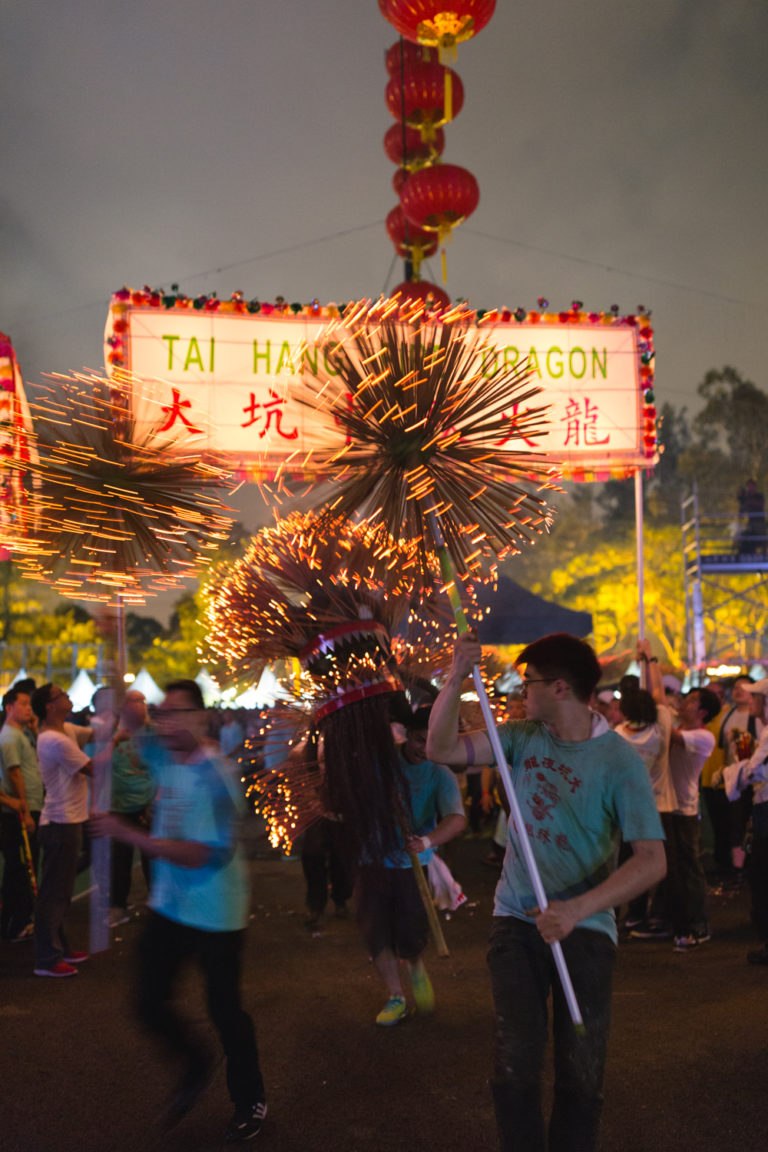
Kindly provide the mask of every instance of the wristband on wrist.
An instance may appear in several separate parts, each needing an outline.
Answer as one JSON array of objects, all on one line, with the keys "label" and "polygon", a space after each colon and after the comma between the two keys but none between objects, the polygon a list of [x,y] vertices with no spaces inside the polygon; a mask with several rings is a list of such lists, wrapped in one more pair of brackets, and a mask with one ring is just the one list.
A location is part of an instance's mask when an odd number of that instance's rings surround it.
[{"label": "wristband on wrist", "polygon": [[432,847],[432,844],[429,836],[422,836],[421,838],[423,847],[422,852]]}]

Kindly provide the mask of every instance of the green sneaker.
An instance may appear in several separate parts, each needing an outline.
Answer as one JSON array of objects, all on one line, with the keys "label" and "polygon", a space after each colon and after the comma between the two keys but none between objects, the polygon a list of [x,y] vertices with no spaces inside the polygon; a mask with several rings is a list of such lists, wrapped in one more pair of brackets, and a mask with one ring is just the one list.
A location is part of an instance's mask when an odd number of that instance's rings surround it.
[{"label": "green sneaker", "polygon": [[414,999],[419,1012],[424,1013],[430,1013],[434,1010],[435,1000],[432,984],[426,971],[423,969],[419,972],[411,972],[411,981]]},{"label": "green sneaker", "polygon": [[406,999],[402,996],[393,996],[387,1002],[376,1018],[376,1024],[383,1026],[390,1026],[395,1024],[406,1017],[407,1013]]}]

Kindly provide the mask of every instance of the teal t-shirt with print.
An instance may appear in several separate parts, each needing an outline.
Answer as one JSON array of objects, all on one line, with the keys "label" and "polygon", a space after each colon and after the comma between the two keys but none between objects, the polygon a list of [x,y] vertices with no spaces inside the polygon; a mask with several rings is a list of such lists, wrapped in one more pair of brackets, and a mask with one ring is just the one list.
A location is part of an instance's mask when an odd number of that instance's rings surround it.
[{"label": "teal t-shirt with print", "polygon": [[249,892],[246,866],[238,841],[238,825],[244,806],[234,764],[219,756],[204,756],[191,763],[177,763],[156,743],[146,757],[150,764],[156,790],[152,810],[152,837],[204,843],[212,849],[209,861],[202,868],[186,868],[161,859],[152,860],[150,908],[173,921],[208,931],[230,931],[245,928],[249,909]]},{"label": "teal t-shirt with print", "polygon": [[[513,722],[499,727],[500,741],[509,765],[515,792],[547,897],[550,902],[572,898],[598,885],[615,870],[619,841],[665,839],[647,771],[641,758],[622,737],[611,730],[582,742],[562,741],[540,722]],[[509,826],[504,864],[495,897],[495,915],[509,915],[531,921],[526,913],[538,904],[515,833]],[[605,932],[616,942],[617,936],[613,908],[589,917],[578,926]]]}]

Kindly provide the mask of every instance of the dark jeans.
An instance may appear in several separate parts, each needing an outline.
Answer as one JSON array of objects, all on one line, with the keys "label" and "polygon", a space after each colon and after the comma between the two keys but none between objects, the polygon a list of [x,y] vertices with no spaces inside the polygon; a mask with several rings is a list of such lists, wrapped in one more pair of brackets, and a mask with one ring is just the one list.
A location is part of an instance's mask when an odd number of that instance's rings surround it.
[{"label": "dark jeans", "polygon": [[713,841],[713,855],[716,872],[720,878],[728,878],[734,871],[732,859],[732,820],[728,798],[724,789],[703,786],[700,791],[712,829]]},{"label": "dark jeans", "polygon": [[[0,891],[0,937],[5,940],[13,939],[31,922],[34,909],[34,895],[29,875],[19,816],[17,812],[3,811],[0,815],[0,847],[4,858],[2,887]],[[37,873],[37,833],[28,833],[33,868]],[[35,815],[39,820],[39,812]]]},{"label": "dark jeans", "polygon": [[674,936],[705,933],[708,929],[707,884],[700,858],[700,821],[698,816],[688,816],[675,813],[664,824],[668,872],[665,882],[667,901]]},{"label": "dark jeans", "polygon": [[[113,838],[111,845],[111,906],[121,909],[127,909],[131,884],[134,855],[134,846]],[[139,812],[117,813],[120,819],[133,826],[147,831],[147,824],[144,810]],[[145,854],[141,854],[141,866],[148,889],[150,884],[150,860]]]},{"label": "dark jeans", "polygon": [[176,1011],[172,1003],[174,982],[184,963],[192,959],[199,965],[205,980],[208,1013],[219,1034],[225,1052],[227,1083],[231,1099],[238,1108],[264,1100],[264,1085],[260,1070],[253,1021],[241,1005],[240,995],[243,931],[206,931],[177,923],[151,911],[139,949],[138,1015],[147,1029],[160,1038],[183,1063],[185,1072],[193,1075],[206,1067],[210,1060],[207,1044],[190,1023]]},{"label": "dark jeans", "polygon": [[306,831],[301,854],[301,861],[306,883],[306,905],[311,915],[320,916],[326,907],[329,883],[333,902],[338,907],[345,905],[352,892],[352,886],[343,856],[343,831],[340,822],[323,818],[312,824]]},{"label": "dark jeans", "polygon": [[751,850],[748,860],[748,874],[752,900],[752,920],[762,941],[768,946],[768,803],[764,802],[754,805],[752,812],[752,839]]},{"label": "dark jeans", "polygon": [[50,823],[40,826],[39,839],[42,850],[42,872],[39,884],[35,921],[35,968],[50,968],[70,952],[64,926],[64,921],[70,906],[76,880],[78,859],[81,849],[82,823],[66,824]]},{"label": "dark jeans", "polygon": [[[512,917],[494,917],[488,957],[495,1011],[495,1053],[492,1085],[501,1152],[590,1152],[595,1148],[603,1099],[602,1084],[610,1017],[611,986],[616,947],[606,934],[579,928],[563,941],[563,950],[585,1026],[584,1035],[574,1030],[550,949],[534,926]],[[555,1068],[554,1102],[547,1141],[540,1097],[541,1072],[548,1031],[547,1001],[551,989]]]}]

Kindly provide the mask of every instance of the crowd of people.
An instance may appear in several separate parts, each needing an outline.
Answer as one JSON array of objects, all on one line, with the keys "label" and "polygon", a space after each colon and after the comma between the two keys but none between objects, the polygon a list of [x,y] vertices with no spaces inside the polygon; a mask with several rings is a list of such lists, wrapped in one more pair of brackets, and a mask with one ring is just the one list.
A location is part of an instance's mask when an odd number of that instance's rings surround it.
[{"label": "crowd of people", "polygon": [[[592,1149],[598,1137],[615,946],[622,930],[638,940],[670,939],[675,952],[687,954],[711,940],[708,884],[727,889],[750,883],[753,922],[761,943],[746,959],[768,965],[768,679],[710,683],[682,695],[665,681],[647,640],[637,645],[643,678],[625,677],[616,692],[599,692],[600,666],[589,644],[561,633],[530,644],[516,661],[523,680],[497,730],[547,900],[538,899],[486,732],[468,728],[460,713],[464,681],[482,652],[471,634],[457,641],[452,672],[436,699],[415,709],[396,740],[403,785],[403,839],[380,865],[345,856],[343,832],[330,811],[306,833],[301,853],[306,883],[307,926],[317,930],[330,897],[338,916],[354,908],[365,948],[380,978],[386,1001],[375,1017],[377,1027],[395,1027],[412,1012],[433,1012],[436,995],[423,960],[430,928],[421,875],[438,848],[471,827],[496,826],[488,862],[499,870],[488,962],[496,1017],[493,1093],[501,1149]],[[5,943],[29,945],[36,977],[73,978],[90,957],[69,944],[66,921],[79,870],[88,862],[83,839],[111,841],[109,927],[118,927],[136,914],[130,899],[137,853],[150,893],[142,927],[136,995],[138,1019],[175,1057],[180,1073],[163,1118],[169,1127],[189,1112],[211,1078],[215,1055],[173,998],[181,967],[193,960],[204,974],[209,1014],[223,1045],[233,1112],[226,1134],[228,1142],[249,1141],[261,1128],[268,1107],[253,1027],[240,996],[243,937],[249,909],[248,871],[238,834],[245,799],[236,760],[250,729],[248,715],[207,711],[194,681],[176,681],[151,715],[142,693],[128,689],[117,708],[111,689],[99,689],[84,723],[73,724],[68,694],[55,684],[18,683],[5,694],[0,735],[0,843],[4,859],[0,932]],[[542,1114],[540,1089],[551,994],[555,1051],[555,1097],[548,1126]],[[561,949],[584,1024],[575,1025],[571,1002],[561,989],[555,950]],[[712,829],[714,876],[704,877],[700,835],[702,810]]]}]

